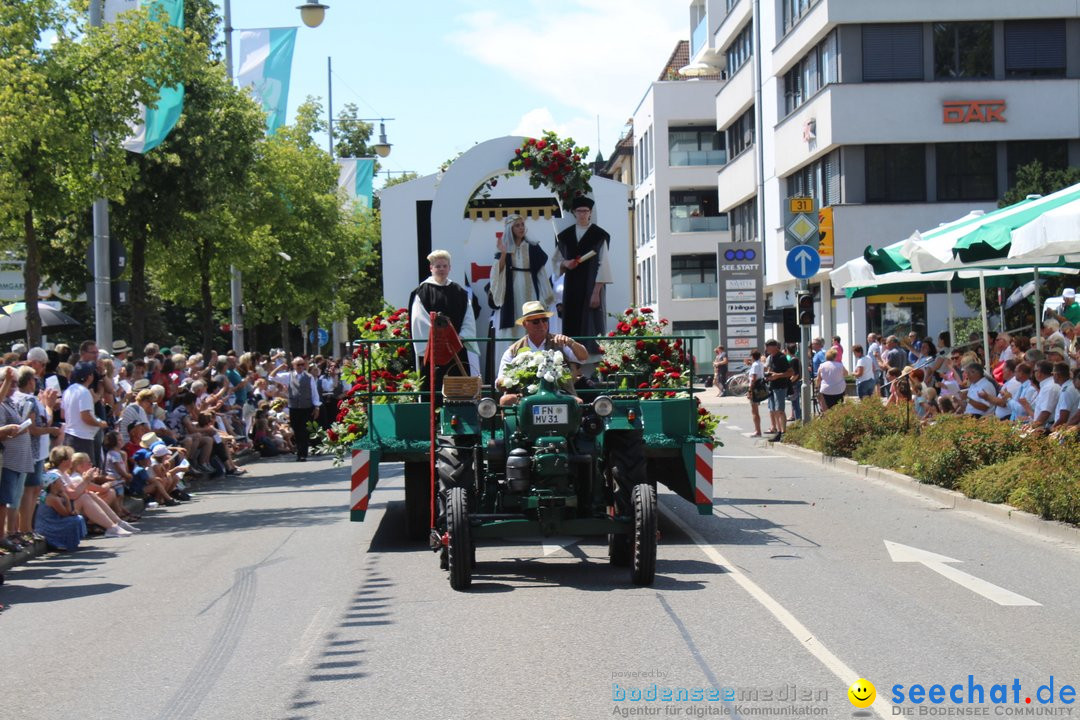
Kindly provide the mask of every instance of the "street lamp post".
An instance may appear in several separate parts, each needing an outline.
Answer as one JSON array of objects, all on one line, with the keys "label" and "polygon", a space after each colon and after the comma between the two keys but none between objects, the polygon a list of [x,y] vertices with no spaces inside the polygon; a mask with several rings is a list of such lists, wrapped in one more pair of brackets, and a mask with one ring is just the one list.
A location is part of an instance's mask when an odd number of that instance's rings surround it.
[{"label": "street lamp post", "polygon": [[[243,317],[242,272],[234,265],[230,265],[230,290],[232,346],[238,354],[244,353]],[[231,0],[223,0],[224,6],[225,59],[227,74],[230,81],[234,79],[232,43]],[[301,11],[301,20],[308,27],[318,27],[323,21],[328,6],[315,0],[296,7]]]}]

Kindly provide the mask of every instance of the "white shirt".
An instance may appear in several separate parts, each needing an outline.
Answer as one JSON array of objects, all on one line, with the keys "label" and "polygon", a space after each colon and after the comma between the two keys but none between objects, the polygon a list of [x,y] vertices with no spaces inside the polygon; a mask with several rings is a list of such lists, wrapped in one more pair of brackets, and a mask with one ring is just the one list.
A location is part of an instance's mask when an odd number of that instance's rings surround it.
[{"label": "white shirt", "polygon": [[[992,382],[984,376],[976,382],[971,384],[968,389],[967,394],[968,401],[963,413],[978,416],[982,416],[989,412],[989,408],[993,405],[979,395],[981,390],[992,398],[997,398],[997,392]],[[981,410],[973,406],[971,402],[977,402],[988,407]]]},{"label": "white shirt", "polygon": [[764,370],[764,362],[757,360],[752,363],[748,372],[752,380],[760,378],[764,378],[765,371]]},{"label": "white shirt", "polygon": [[846,390],[846,369],[838,360],[826,361],[820,365],[818,372],[818,378],[820,381],[820,391],[822,395],[838,395],[843,394]]},{"label": "white shirt", "polygon": [[93,440],[100,429],[97,424],[90,425],[83,421],[81,414],[85,410],[94,415],[94,400],[91,392],[86,386],[72,382],[62,395],[62,409],[66,427],[65,432],[77,438],[87,440]]},{"label": "white shirt", "polygon": [[[511,348],[508,347],[501,357],[497,378],[501,378],[507,365],[514,359],[511,353]],[[546,339],[541,341],[540,345],[534,345],[527,336],[524,338],[526,347],[533,351],[541,351],[545,349]],[[582,363],[573,353],[568,345],[562,348],[563,355],[569,362]]]},{"label": "white shirt", "polygon": [[863,370],[862,374],[857,376],[857,382],[861,383],[874,379],[873,361],[871,357],[867,355],[864,355],[856,361],[856,369],[862,366]]},{"label": "white shirt", "polygon": [[1048,413],[1047,423],[1052,424],[1055,419],[1055,411],[1060,397],[1061,389],[1056,383],[1051,375],[1039,383],[1039,392],[1033,407],[1036,420],[1043,411]]},{"label": "white shirt", "polygon": [[1063,410],[1067,413],[1065,417],[1066,421],[1075,412],[1080,404],[1080,392],[1071,380],[1067,380],[1061,388],[1058,403],[1056,407],[1054,421],[1056,421]]},{"label": "white shirt", "polygon": [[872,371],[875,375],[879,370],[879,366],[878,361],[881,350],[880,344],[876,342],[870,344],[868,348],[865,357],[870,357]]},{"label": "white shirt", "polygon": [[[1015,398],[1023,384],[1014,376],[1004,383],[1003,390],[1008,391],[1010,398]],[[1011,406],[1011,402],[1007,402],[1004,407],[995,407],[995,413],[998,419],[1007,420],[1011,417],[1013,410]]]}]

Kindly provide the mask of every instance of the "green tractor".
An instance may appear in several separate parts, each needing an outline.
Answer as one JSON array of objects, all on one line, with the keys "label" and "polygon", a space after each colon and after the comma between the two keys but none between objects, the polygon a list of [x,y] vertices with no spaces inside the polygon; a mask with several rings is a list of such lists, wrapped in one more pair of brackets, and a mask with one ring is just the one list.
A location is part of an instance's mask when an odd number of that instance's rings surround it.
[{"label": "green tractor", "polygon": [[540,536],[607,535],[610,564],[628,567],[632,583],[649,586],[655,578],[657,553],[657,481],[697,506],[700,514],[712,513],[712,440],[697,435],[696,404],[692,396],[643,399],[637,394],[600,389],[583,399],[549,381],[541,379],[535,391],[522,397],[518,405],[501,406],[491,397],[479,397],[479,384],[469,393],[445,393],[442,402],[371,403],[368,434],[353,445],[351,519],[362,522],[382,463],[404,462],[406,529],[412,540],[427,539],[456,591],[471,586],[477,542]]}]

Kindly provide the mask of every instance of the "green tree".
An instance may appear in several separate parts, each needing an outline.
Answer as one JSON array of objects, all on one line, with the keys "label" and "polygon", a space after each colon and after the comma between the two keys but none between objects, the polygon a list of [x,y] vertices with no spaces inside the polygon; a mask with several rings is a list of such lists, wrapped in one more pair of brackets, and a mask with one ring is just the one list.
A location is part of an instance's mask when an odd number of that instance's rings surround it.
[{"label": "green tree", "polygon": [[368,145],[373,131],[373,126],[359,118],[359,109],[354,103],[347,103],[338,114],[334,124],[334,150],[336,157],[368,157],[374,155],[374,150]]},{"label": "green tree", "polygon": [[[0,163],[0,234],[10,245],[15,238],[22,239],[26,261],[24,273],[27,308],[27,339],[32,345],[40,344],[41,324],[36,303],[40,282],[40,228],[47,219],[63,218],[89,206],[95,197],[119,198],[134,178],[121,145],[139,114],[139,104],[152,105],[158,98],[158,88],[181,80],[191,52],[185,32],[168,26],[161,17],[152,18],[146,10],[129,12],[123,20],[98,28],[89,28],[85,13],[75,14],[58,0],[24,0],[0,5]],[[51,45],[44,42],[46,33],[55,37]]]},{"label": "green tree", "polygon": [[1072,166],[1061,169],[1045,167],[1038,159],[1026,165],[1020,166],[1016,172],[1016,183],[1008,189],[999,202],[999,207],[1004,207],[1024,200],[1027,196],[1032,194],[1047,195],[1070,186],[1080,183],[1080,167]]},{"label": "green tree", "polygon": [[201,131],[201,123],[192,115],[201,113],[213,115],[218,109],[207,104],[214,96],[201,91],[200,86],[213,81],[207,74],[221,76],[224,71],[221,48],[214,42],[221,27],[215,4],[209,0],[184,0],[184,20],[191,42],[196,43],[197,61],[187,74],[188,96],[177,129],[158,147],[146,154],[129,154],[127,160],[135,172],[136,180],[121,204],[114,206],[111,221],[111,233],[128,245],[131,276],[130,306],[144,311],[131,313],[130,337],[134,347],[141,347],[147,339],[147,324],[162,316],[147,309],[160,307],[158,293],[150,286],[147,262],[148,254],[161,248],[165,240],[182,234],[188,209],[200,206],[199,192],[212,193],[216,190],[186,171],[189,153],[200,153],[206,139],[193,134]]},{"label": "green tree", "polygon": [[260,223],[251,237],[252,254],[245,270],[249,310],[255,321],[268,322],[278,317],[285,333],[289,324],[309,318],[345,316],[344,299],[361,273],[363,288],[371,288],[373,278],[362,274],[374,252],[372,238],[378,235],[377,222],[369,211],[350,211],[337,187],[338,168],[329,155],[315,144],[312,136],[322,129],[320,105],[310,98],[298,108],[295,122],[278,130],[275,135],[267,139],[255,181],[250,188]]},{"label": "green tree", "polygon": [[150,191],[153,198],[165,192],[172,195],[168,221],[149,225],[158,248],[147,256],[147,273],[163,299],[182,304],[199,305],[202,324],[201,347],[208,352],[216,335],[215,296],[227,298],[230,263],[242,268],[251,256],[249,237],[258,220],[249,188],[264,150],[265,115],[248,93],[236,87],[226,76],[222,65],[204,65],[201,72],[187,84],[184,114],[163,148],[167,156],[158,169],[162,174]]}]

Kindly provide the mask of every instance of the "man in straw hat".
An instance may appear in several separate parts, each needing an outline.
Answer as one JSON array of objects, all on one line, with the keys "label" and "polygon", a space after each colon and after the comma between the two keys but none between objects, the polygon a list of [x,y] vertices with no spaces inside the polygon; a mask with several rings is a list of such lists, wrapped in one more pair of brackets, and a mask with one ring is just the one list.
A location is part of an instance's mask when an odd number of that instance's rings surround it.
[{"label": "man in straw hat", "polygon": [[[532,351],[560,349],[568,361],[581,363],[587,359],[588,351],[584,345],[563,334],[553,334],[549,332],[549,320],[553,314],[538,301],[528,301],[522,305],[522,315],[517,319],[517,324],[525,328],[526,335],[508,348],[501,358],[498,376],[502,377],[506,367],[520,351],[527,348]],[[517,400],[517,396],[504,395],[502,400],[504,404]]]},{"label": "man in straw hat", "polygon": [[[573,199],[572,206],[576,223],[558,234],[555,254],[553,261],[558,275],[565,275],[562,303],[563,332],[572,336],[592,336],[605,334],[604,285],[613,282],[608,254],[610,235],[592,222],[593,200],[583,196]],[[595,341],[588,341],[589,349],[594,352],[598,350]]]}]

